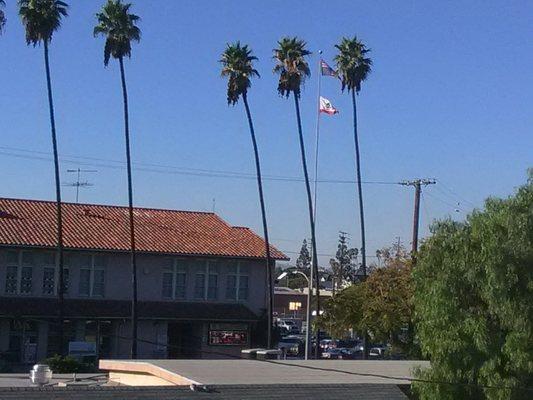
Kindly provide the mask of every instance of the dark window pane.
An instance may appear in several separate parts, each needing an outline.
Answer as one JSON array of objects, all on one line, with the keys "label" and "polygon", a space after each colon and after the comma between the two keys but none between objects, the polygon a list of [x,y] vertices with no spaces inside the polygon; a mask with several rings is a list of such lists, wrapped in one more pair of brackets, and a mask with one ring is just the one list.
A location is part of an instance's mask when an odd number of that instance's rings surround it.
[{"label": "dark window pane", "polygon": [[205,274],[196,274],[195,279],[195,286],[194,297],[197,299],[204,299],[205,293]]},{"label": "dark window pane", "polygon": [[227,276],[226,291],[226,299],[232,300],[236,300],[236,283],[237,279],[236,275],[229,275]]},{"label": "dark window pane", "polygon": [[81,269],[80,272],[79,291],[79,295],[84,296],[89,296],[90,292],[90,279],[91,271],[87,269]]},{"label": "dark window pane", "polygon": [[217,299],[218,291],[218,275],[214,274],[210,274],[209,276],[208,293],[208,299],[211,300],[215,300]]},{"label": "dark window pane", "polygon": [[104,296],[105,290],[105,274],[104,270],[98,269],[97,269],[93,271],[93,288],[92,295],[95,296]]},{"label": "dark window pane", "polygon": [[248,298],[248,276],[242,275],[244,276],[240,276],[239,281],[239,300],[247,300]]},{"label": "dark window pane", "polygon": [[186,273],[180,273],[180,272],[176,274],[176,278],[175,297],[177,299],[185,299],[186,297]]},{"label": "dark window pane", "polygon": [[45,267],[43,270],[43,284],[42,291],[44,295],[53,295],[54,293],[55,279],[55,268],[49,267]]},{"label": "dark window pane", "polygon": [[16,294],[17,292],[17,286],[18,268],[15,266],[8,266],[6,270],[6,281],[5,292],[8,294]]},{"label": "dark window pane", "polygon": [[162,287],[162,294],[163,298],[171,298],[172,296],[172,279],[173,277],[171,272],[164,272],[163,274]]},{"label": "dark window pane", "polygon": [[25,294],[30,294],[32,291],[32,278],[33,268],[30,266],[23,266],[21,271],[20,292],[20,293]]}]

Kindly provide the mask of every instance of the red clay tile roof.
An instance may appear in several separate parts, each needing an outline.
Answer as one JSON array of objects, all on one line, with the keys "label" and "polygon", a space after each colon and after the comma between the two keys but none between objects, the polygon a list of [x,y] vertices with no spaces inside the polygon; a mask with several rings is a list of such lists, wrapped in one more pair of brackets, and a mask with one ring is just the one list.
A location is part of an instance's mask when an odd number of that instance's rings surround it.
[{"label": "red clay tile roof", "polygon": [[[265,257],[264,240],[248,228],[232,227],[214,213],[181,211],[141,208],[135,208],[134,212],[137,249],[142,252],[152,252],[173,254],[261,258]],[[63,231],[65,247],[73,249],[114,250],[124,251],[129,250],[128,207],[83,204],[63,203]],[[55,222],[55,202],[0,198],[0,245],[22,245],[44,247],[54,247],[56,243]],[[271,246],[272,257],[279,260],[288,258],[282,253]]]}]

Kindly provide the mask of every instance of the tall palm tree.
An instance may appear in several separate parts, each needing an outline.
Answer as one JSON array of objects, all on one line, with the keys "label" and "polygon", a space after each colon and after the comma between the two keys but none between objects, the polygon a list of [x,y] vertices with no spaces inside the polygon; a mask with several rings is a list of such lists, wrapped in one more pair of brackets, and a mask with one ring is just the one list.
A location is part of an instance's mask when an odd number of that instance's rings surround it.
[{"label": "tall palm tree", "polygon": [[4,12],[1,8],[5,7],[5,2],[4,0],[0,0],[0,35],[3,31],[3,29],[5,25],[6,21],[5,13]]},{"label": "tall palm tree", "polygon": [[136,24],[139,20],[139,16],[129,13],[131,5],[123,3],[119,0],[109,0],[96,15],[98,23],[94,29],[94,36],[102,35],[106,38],[104,50],[104,65],[107,66],[111,57],[118,59],[120,68],[123,99],[126,154],[128,186],[129,212],[130,254],[131,259],[132,289],[131,327],[132,331],[131,354],[132,359],[137,358],[137,274],[134,216],[133,211],[133,195],[131,166],[128,100],[124,66],[124,57],[131,57],[131,41],[139,42],[141,33]]},{"label": "tall palm tree", "polygon": [[[302,166],[304,174],[307,195],[309,216],[311,232],[312,262],[313,273],[315,278],[316,292],[317,315],[319,315],[320,307],[318,263],[317,254],[315,228],[315,224],[313,212],[313,204],[309,180],[300,111],[299,102],[301,91],[301,87],[306,78],[310,76],[310,68],[305,58],[312,53],[306,49],[306,42],[296,37],[285,37],[278,41],[278,47],[274,50],[274,58],[277,63],[273,69],[274,73],[279,74],[278,93],[287,98],[292,94],[294,99],[301,154]],[[310,321],[308,321],[308,326],[310,329]],[[318,355],[318,346],[316,346],[317,353]]]},{"label": "tall palm tree", "polygon": [[273,303],[272,264],[270,249],[264,198],[261,173],[260,161],[258,149],[253,122],[248,102],[247,96],[248,90],[251,86],[251,77],[259,77],[259,73],[254,69],[253,62],[257,60],[247,45],[241,46],[240,41],[234,44],[228,44],[220,60],[223,66],[221,74],[224,77],[228,77],[227,100],[229,105],[235,105],[241,96],[244,105],[248,121],[255,159],[257,181],[265,242],[265,247],[267,274],[268,302],[268,319],[267,342],[268,348],[272,347]]},{"label": "tall palm tree", "polygon": [[[361,179],[361,171],[360,152],[357,121],[356,95],[360,92],[362,82],[366,80],[371,72],[372,60],[366,56],[371,51],[355,36],[352,38],[343,38],[340,43],[335,46],[339,52],[335,57],[335,61],[337,65],[337,73],[341,79],[342,91],[346,89],[351,93],[353,109],[353,119],[357,183],[360,217],[362,270],[363,280],[367,277],[365,229],[364,216],[363,197]],[[365,333],[364,350],[363,354],[365,358],[367,354],[366,341],[366,335]]]},{"label": "tall palm tree", "polygon": [[56,201],[56,229],[57,261],[59,272],[58,299],[59,305],[59,340],[60,354],[64,354],[64,331],[63,327],[64,311],[64,267],[62,218],[60,177],[55,119],[49,60],[49,45],[52,39],[53,34],[61,25],[62,18],[68,15],[67,11],[68,6],[65,2],[57,0],[19,0],[19,14],[25,29],[27,44],[35,46],[43,42],[49,109],[54,162],[55,181]]}]

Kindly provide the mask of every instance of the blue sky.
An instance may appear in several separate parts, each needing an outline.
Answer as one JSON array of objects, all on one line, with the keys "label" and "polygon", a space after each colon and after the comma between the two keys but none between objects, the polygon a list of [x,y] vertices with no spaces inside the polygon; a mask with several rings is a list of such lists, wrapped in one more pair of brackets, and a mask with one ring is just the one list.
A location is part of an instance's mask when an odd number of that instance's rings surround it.
[{"label": "blue sky", "polygon": [[[533,166],[533,51],[533,3],[526,1],[371,1],[181,1],[135,0],[132,10],[141,16],[142,42],[134,45],[132,59],[125,62],[129,89],[134,162],[135,204],[141,206],[212,211],[214,198],[216,211],[231,224],[248,226],[261,233],[255,180],[197,175],[198,170],[254,173],[249,134],[242,104],[228,108],[217,61],[226,43],[237,40],[250,44],[260,61],[256,65],[262,76],[254,82],[249,97],[255,121],[265,175],[302,177],[293,102],[276,95],[276,78],[272,73],[272,50],[282,35],[297,35],[308,41],[314,75],[306,82],[302,95],[302,111],[309,161],[313,165],[318,49],[330,64],[335,53],[333,46],[344,35],[358,35],[372,50],[374,70],[358,98],[363,172],[363,180],[392,182],[419,177],[436,178],[439,183],[425,190],[421,208],[422,235],[427,235],[430,220],[450,215],[459,220],[490,195],[507,196],[525,181],[527,168]],[[104,1],[70,1],[70,14],[52,40],[51,59],[63,180],[73,181],[66,168],[96,168],[99,172],[87,177],[96,186],[81,191],[81,202],[127,204],[125,170],[119,162],[124,159],[121,92],[118,67],[113,61],[107,69],[102,66],[103,38],[93,39],[94,14]],[[0,78],[2,93],[0,97],[2,197],[53,199],[53,166],[47,154],[51,151],[42,48],[27,48],[14,1],[8,1],[6,33],[0,37]],[[410,245],[413,190],[397,185],[364,184],[369,255],[400,237],[403,243]],[[353,144],[349,96],[341,94],[338,81],[324,77],[322,93],[341,111],[338,116],[322,118],[319,176],[326,180],[350,180],[354,178]],[[304,184],[300,182],[267,180],[265,186],[271,236],[275,245],[295,258],[303,238],[309,237]],[[319,185],[317,240],[322,263],[335,252],[338,230],[349,231],[353,245],[360,246],[354,184],[324,183]],[[75,191],[65,186],[63,199],[73,202]]]}]

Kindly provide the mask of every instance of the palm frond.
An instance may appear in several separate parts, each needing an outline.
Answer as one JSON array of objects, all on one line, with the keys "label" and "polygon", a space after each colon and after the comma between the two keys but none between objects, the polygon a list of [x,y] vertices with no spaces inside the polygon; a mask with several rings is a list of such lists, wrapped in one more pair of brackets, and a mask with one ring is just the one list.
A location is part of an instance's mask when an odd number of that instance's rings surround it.
[{"label": "palm frond", "polygon": [[53,33],[60,28],[61,24],[62,18],[68,16],[68,3],[58,0],[19,0],[19,15],[25,28],[26,34],[26,43],[35,46],[41,42],[50,42],[52,38]]},{"label": "palm frond", "polygon": [[344,37],[339,44],[334,45],[339,52],[335,58],[337,69],[341,82],[343,92],[346,88],[350,91],[354,90],[357,94],[361,89],[362,82],[366,80],[371,73],[372,61],[367,55],[371,50],[366,47],[355,35],[352,39]]},{"label": "palm frond", "polygon": [[299,98],[301,90],[301,86],[304,82],[306,78],[310,76],[310,68],[305,58],[312,53],[306,49],[306,42],[296,37],[285,37],[278,41],[278,47],[272,51],[275,53],[273,57],[277,63],[273,69],[273,72],[280,75],[278,86],[278,93],[282,96],[288,97],[292,91]]},{"label": "palm frond", "polygon": [[[0,9],[0,33],[1,35],[3,31],[6,23],[6,19],[4,11]],[[5,4],[4,0],[0,0],[0,8],[4,7],[5,5]]]},{"label": "palm frond", "polygon": [[141,30],[135,25],[141,18],[128,12],[132,4],[126,4],[119,0],[108,0],[101,10],[96,16],[98,22],[92,31],[95,37],[101,35],[106,37],[104,49],[104,65],[108,65],[110,58],[121,59],[125,57],[131,57],[131,41],[139,42],[141,37]]},{"label": "palm frond", "polygon": [[246,45],[241,45],[238,41],[233,44],[227,44],[225,51],[223,52],[219,61],[222,65],[221,76],[228,77],[227,99],[228,104],[235,105],[238,101],[241,95],[246,95],[248,90],[251,86],[251,77],[260,77],[258,71],[254,68],[253,64],[258,58],[252,55],[252,50]]}]

